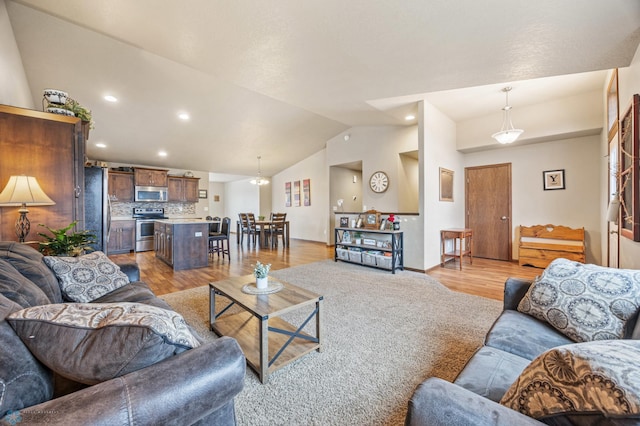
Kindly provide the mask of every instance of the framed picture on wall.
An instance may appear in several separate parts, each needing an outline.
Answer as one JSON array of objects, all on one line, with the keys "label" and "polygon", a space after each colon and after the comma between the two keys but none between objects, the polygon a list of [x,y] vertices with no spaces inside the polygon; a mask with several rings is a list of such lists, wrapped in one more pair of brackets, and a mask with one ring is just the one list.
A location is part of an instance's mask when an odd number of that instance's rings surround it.
[{"label": "framed picture on wall", "polygon": [[546,192],[546,190],[565,190],[565,169],[560,169],[558,170],[551,170],[543,172],[543,188]]},{"label": "framed picture on wall", "polygon": [[453,202],[453,185],[454,171],[439,167],[439,175],[440,193],[439,200],[444,201]]},{"label": "framed picture on wall", "polygon": [[300,181],[294,181],[293,194],[293,205],[296,207],[300,206],[300,194]]},{"label": "framed picture on wall", "polygon": [[310,206],[310,179],[307,179],[303,180],[303,202],[304,206]]},{"label": "framed picture on wall", "polygon": [[208,196],[208,191],[204,189],[199,189],[199,198],[202,199],[206,199]]},{"label": "framed picture on wall", "polygon": [[291,182],[286,182],[285,185],[285,206],[287,207],[291,207]]}]

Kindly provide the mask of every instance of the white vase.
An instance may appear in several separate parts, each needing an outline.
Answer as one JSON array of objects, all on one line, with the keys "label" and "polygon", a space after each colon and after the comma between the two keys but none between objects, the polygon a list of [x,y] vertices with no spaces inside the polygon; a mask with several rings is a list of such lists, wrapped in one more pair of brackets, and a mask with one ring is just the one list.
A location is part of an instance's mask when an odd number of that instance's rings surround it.
[{"label": "white vase", "polygon": [[256,286],[257,288],[262,290],[267,289],[268,285],[268,277],[263,277],[265,278],[256,278]]}]

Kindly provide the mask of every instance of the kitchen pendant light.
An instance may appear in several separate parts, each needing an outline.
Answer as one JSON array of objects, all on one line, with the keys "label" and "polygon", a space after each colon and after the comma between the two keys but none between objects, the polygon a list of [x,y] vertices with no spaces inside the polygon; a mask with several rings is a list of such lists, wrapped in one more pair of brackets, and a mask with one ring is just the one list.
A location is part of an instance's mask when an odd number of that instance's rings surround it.
[{"label": "kitchen pendant light", "polygon": [[512,123],[511,118],[510,112],[512,108],[509,104],[508,95],[513,88],[508,86],[502,89],[506,96],[506,100],[505,107],[501,109],[504,111],[504,116],[501,131],[495,133],[491,136],[495,139],[501,144],[508,144],[512,143],[517,140],[520,135],[524,132],[522,129],[515,129]]},{"label": "kitchen pendant light", "polygon": [[255,185],[259,185],[259,186],[268,184],[269,180],[265,178],[261,177],[261,171],[260,164],[261,156],[257,156],[258,162],[258,173],[257,177],[251,180],[250,183]]}]

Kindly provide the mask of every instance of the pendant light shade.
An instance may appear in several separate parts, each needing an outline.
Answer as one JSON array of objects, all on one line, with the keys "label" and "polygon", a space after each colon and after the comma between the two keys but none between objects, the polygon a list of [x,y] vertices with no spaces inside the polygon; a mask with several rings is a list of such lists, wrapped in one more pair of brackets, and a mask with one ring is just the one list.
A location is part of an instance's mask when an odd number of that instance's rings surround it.
[{"label": "pendant light shade", "polygon": [[504,109],[503,107],[504,114],[502,126],[500,131],[493,134],[492,137],[501,144],[507,144],[512,143],[517,140],[520,135],[524,132],[522,129],[515,129],[512,122],[510,113],[512,108],[509,104],[508,97],[509,92],[513,89],[510,87],[506,87],[502,89],[506,96],[506,101]]},{"label": "pendant light shade", "polygon": [[261,156],[257,156],[258,162],[258,173],[257,177],[253,178],[250,182],[252,184],[260,186],[264,185],[269,184],[269,180],[265,178],[261,177],[261,171],[260,164]]}]

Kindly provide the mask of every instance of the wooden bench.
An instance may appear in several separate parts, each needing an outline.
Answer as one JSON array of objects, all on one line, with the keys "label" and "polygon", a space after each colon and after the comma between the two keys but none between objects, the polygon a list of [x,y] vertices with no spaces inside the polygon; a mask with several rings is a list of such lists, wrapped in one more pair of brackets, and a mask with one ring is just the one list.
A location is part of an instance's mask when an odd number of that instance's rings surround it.
[{"label": "wooden bench", "polygon": [[520,226],[519,244],[519,266],[529,265],[541,268],[546,268],[550,262],[557,258],[563,258],[584,263],[585,261],[585,237],[584,228],[573,229],[568,227],[548,224],[549,225],[538,225],[529,227],[525,226]]}]

